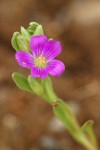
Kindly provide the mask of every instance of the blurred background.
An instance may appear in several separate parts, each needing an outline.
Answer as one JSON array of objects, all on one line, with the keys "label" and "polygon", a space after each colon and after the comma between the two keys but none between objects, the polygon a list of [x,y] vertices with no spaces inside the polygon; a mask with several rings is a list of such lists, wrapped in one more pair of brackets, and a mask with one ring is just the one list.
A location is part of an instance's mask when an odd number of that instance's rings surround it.
[{"label": "blurred background", "polygon": [[31,0],[0,0],[0,150],[85,150],[82,146],[78,144],[73,140],[65,129],[61,122],[56,119],[53,114],[52,109],[48,104],[36,96],[23,91],[19,90],[13,82],[11,78],[11,74],[15,71],[26,75],[28,71],[18,66],[14,58],[15,51],[13,49],[11,45],[11,39],[13,32],[20,30],[20,26],[28,27],[29,22],[35,21],[43,25],[45,33],[49,37],[60,40],[63,46],[63,51],[59,58],[61,60],[66,64],[66,70],[62,76],[58,78],[53,78],[54,88],[58,95],[68,103],[73,110],[78,119],[81,125],[82,124],[89,119],[93,119],[95,123],[94,126],[94,130],[99,142],[100,142],[100,1],[98,0]]}]

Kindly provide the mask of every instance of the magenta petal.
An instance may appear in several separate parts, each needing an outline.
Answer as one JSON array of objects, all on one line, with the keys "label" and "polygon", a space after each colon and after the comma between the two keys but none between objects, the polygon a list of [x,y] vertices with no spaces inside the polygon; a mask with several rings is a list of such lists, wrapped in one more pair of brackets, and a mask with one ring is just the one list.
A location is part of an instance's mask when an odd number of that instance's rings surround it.
[{"label": "magenta petal", "polygon": [[32,51],[35,56],[36,56],[40,55],[43,48],[48,39],[47,38],[45,35],[40,35],[36,36],[32,36],[30,40],[30,46]]},{"label": "magenta petal", "polygon": [[47,59],[47,61],[49,61],[53,59],[61,53],[62,47],[59,41],[51,40],[49,40],[45,45],[42,52],[42,55],[46,57]]},{"label": "magenta petal", "polygon": [[65,67],[64,63],[58,60],[53,60],[49,63],[48,70],[50,75],[55,76],[59,76],[64,72],[65,68]]},{"label": "magenta petal", "polygon": [[30,53],[26,52],[19,50],[21,51],[16,52],[15,57],[15,58],[20,66],[24,67],[25,68],[31,68],[33,65],[33,57]]},{"label": "magenta petal", "polygon": [[43,68],[41,69],[37,67],[33,66],[35,67],[32,67],[31,71],[31,75],[35,78],[39,77],[42,78],[46,78],[48,74],[48,72],[47,68]]}]

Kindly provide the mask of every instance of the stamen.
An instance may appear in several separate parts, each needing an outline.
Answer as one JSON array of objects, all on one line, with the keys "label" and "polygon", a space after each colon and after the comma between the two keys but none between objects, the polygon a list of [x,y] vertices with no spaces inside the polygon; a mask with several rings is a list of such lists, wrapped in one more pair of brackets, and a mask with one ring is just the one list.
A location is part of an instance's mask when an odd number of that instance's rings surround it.
[{"label": "stamen", "polygon": [[43,56],[42,55],[38,56],[35,60],[35,65],[40,68],[45,68],[47,64],[46,58]]}]

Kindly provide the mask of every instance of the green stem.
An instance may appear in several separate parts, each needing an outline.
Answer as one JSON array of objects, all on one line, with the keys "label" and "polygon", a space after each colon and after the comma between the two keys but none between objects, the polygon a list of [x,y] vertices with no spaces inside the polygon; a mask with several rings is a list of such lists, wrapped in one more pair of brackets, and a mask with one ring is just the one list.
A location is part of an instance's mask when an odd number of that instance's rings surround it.
[{"label": "green stem", "polygon": [[88,149],[86,150],[98,150],[94,145],[88,138],[81,129],[81,128],[78,123],[75,116],[74,115],[74,114],[66,103],[60,99],[58,98],[55,104],[55,101],[53,104],[54,115],[55,113],[56,117],[60,119],[64,124],[67,129],[71,135],[76,141],[80,143]]}]

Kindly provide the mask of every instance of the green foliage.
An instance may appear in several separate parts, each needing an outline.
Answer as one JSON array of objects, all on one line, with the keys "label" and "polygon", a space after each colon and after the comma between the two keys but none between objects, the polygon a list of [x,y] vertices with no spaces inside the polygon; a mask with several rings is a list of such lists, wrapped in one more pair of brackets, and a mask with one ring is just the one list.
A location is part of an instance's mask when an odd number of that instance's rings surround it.
[{"label": "green foliage", "polygon": [[49,76],[48,77],[42,80],[41,79],[41,83],[44,88],[45,92],[48,96],[50,100],[51,104],[56,101],[57,97],[53,89],[52,81],[51,80]]},{"label": "green foliage", "polygon": [[19,50],[28,51],[30,50],[29,45],[29,40],[28,36],[24,36],[20,35],[21,36],[17,36],[17,43],[19,47]]},{"label": "green foliage", "polygon": [[21,34],[24,36],[30,37],[30,35],[28,31],[23,27],[21,27]]},{"label": "green foliage", "polygon": [[18,73],[13,73],[12,76],[13,79],[18,88],[19,88],[25,91],[32,92],[32,90],[29,85],[28,81],[25,77]]},{"label": "green foliage", "polygon": [[40,81],[36,81],[38,80],[34,78],[30,75],[28,77],[28,81],[30,86],[34,93],[38,95],[42,95],[44,93],[44,89],[43,88],[39,82]]},{"label": "green foliage", "polygon": [[60,99],[58,99],[57,102],[56,101],[53,105],[53,109],[54,113],[56,116],[58,118],[62,121],[69,132],[73,135],[74,135],[79,128],[79,126],[73,114],[73,113],[67,104]]},{"label": "green foliage", "polygon": [[29,25],[28,29],[27,30],[31,36],[34,35],[34,32],[39,24],[35,22],[31,22]]},{"label": "green foliage", "polygon": [[95,135],[94,134],[93,127],[94,121],[92,120],[87,120],[89,121],[85,122],[81,128],[81,130],[85,132],[91,141],[94,145],[94,146],[98,147],[98,146]]},{"label": "green foliage", "polygon": [[19,50],[19,46],[17,42],[17,36],[21,35],[20,34],[19,32],[14,32],[11,40],[12,47],[17,51]]},{"label": "green foliage", "polygon": [[42,35],[43,34],[43,30],[42,25],[38,25],[34,32],[34,35]]}]

